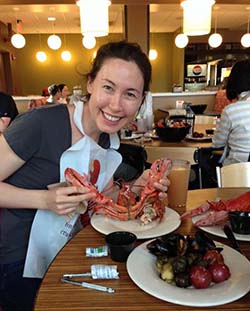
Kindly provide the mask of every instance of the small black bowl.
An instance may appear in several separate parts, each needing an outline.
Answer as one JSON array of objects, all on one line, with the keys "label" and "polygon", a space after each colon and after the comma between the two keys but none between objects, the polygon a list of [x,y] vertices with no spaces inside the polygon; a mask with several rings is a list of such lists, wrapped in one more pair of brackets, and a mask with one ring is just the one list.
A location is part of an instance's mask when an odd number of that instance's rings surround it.
[{"label": "small black bowl", "polygon": [[169,142],[178,142],[184,139],[188,133],[190,128],[190,125],[186,125],[188,126],[180,127],[166,127],[160,128],[162,127],[156,127],[155,129],[157,134],[161,140]]},{"label": "small black bowl", "polygon": [[197,105],[191,105],[190,107],[192,110],[194,114],[203,114],[207,107],[207,104],[201,104]]},{"label": "small black bowl", "polygon": [[229,218],[231,226],[233,232],[240,234],[250,234],[250,212],[247,212],[235,211],[233,212],[229,212]]},{"label": "small black bowl", "polygon": [[207,135],[213,135],[214,133],[214,129],[206,129],[205,131]]}]

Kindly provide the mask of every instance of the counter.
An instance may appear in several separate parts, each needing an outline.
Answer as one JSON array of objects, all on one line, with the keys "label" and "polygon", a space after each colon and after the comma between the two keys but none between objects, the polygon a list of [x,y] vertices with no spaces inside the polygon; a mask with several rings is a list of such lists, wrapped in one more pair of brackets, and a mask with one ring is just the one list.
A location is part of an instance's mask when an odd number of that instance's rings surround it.
[{"label": "counter", "polygon": [[171,92],[161,93],[153,93],[152,92],[154,112],[155,111],[159,109],[171,109],[175,108],[176,99],[177,100],[184,100],[185,102],[189,102],[193,104],[208,104],[207,108],[205,112],[212,111],[214,106],[216,94],[217,94],[217,91],[197,91],[195,92],[185,92],[175,93]]},{"label": "counter", "polygon": [[42,97],[41,95],[31,95],[29,96],[12,96],[17,106],[19,113],[21,113],[27,110],[28,108],[28,104],[31,100],[43,98]]}]

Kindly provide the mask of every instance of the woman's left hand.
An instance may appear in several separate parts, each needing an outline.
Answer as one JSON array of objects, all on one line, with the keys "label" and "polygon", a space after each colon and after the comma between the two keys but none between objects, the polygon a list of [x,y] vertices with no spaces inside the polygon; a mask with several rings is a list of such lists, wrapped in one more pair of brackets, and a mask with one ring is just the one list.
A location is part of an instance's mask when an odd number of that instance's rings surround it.
[{"label": "woman's left hand", "polygon": [[[165,177],[161,178],[158,182],[154,182],[153,185],[156,189],[160,191],[159,194],[159,198],[163,200],[167,198],[167,193],[168,187],[170,184],[170,182],[166,175]],[[136,180],[135,185],[145,186],[149,179],[150,170],[148,169],[144,171],[140,177]]]}]

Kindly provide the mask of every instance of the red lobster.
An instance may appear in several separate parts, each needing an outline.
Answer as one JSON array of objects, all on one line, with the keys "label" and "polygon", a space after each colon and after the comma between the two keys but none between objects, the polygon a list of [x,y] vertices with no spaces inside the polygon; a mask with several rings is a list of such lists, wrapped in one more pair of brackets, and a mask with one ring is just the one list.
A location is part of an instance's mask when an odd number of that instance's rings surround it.
[{"label": "red lobster", "polygon": [[[132,220],[141,217],[141,222],[146,223],[157,218],[161,221],[165,212],[165,205],[158,197],[159,191],[152,185],[165,176],[167,176],[172,166],[171,160],[166,158],[155,160],[150,169],[147,184],[142,189],[139,201],[136,200],[136,197],[130,189],[131,186],[123,185],[118,198],[118,203],[116,203],[110,198],[99,192],[97,188],[93,184],[88,181],[88,176],[85,174],[81,175],[72,168],[67,168],[65,171],[65,176],[66,180],[75,186],[82,186],[88,188],[96,194],[96,198],[89,203],[89,207],[92,209],[94,213],[107,216],[121,221]],[[146,208],[150,203],[150,211]],[[143,211],[145,207],[148,211]],[[147,213],[146,217],[144,213]]]},{"label": "red lobster", "polygon": [[197,226],[207,226],[218,225],[227,221],[228,219],[228,211],[241,211],[250,212],[250,191],[243,194],[228,200],[223,201],[221,200],[217,202],[208,202],[203,204],[197,208],[186,212],[181,216],[181,220],[185,220],[185,219],[205,213],[209,211],[212,211],[208,216],[204,217],[194,223]]}]

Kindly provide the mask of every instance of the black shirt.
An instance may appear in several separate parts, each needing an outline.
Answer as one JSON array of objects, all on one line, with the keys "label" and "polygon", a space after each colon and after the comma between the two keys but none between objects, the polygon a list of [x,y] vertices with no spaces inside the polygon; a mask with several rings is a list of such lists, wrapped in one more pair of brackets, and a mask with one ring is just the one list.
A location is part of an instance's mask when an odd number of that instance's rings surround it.
[{"label": "black shirt", "polygon": [[2,92],[0,92],[0,118],[3,117],[10,117],[12,121],[18,114],[18,110],[15,102],[11,96]]}]

